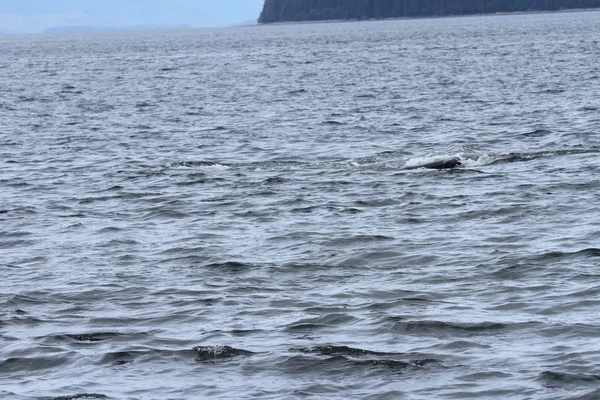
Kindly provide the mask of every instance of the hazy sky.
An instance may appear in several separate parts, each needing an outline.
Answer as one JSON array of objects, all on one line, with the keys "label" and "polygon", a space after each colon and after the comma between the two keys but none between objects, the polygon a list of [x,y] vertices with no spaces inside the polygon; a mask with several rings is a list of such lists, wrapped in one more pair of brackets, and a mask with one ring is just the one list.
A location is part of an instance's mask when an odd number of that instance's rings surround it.
[{"label": "hazy sky", "polygon": [[0,33],[37,33],[48,27],[70,25],[83,25],[119,27],[145,24],[168,25],[186,24],[196,27],[205,27],[228,26],[258,18],[265,0],[0,0]]}]

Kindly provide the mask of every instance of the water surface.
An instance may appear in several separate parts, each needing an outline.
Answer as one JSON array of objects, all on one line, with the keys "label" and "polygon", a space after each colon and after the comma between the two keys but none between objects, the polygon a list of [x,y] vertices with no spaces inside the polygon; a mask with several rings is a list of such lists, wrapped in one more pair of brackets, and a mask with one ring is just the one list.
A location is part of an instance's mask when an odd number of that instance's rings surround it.
[{"label": "water surface", "polygon": [[[166,32],[0,37],[0,397],[17,400],[67,398],[152,399],[235,398],[488,399],[592,399],[600,396],[599,298],[600,126],[600,12],[347,23],[264,26],[229,29]],[[464,166],[451,170],[406,169],[425,162],[458,156]]]}]

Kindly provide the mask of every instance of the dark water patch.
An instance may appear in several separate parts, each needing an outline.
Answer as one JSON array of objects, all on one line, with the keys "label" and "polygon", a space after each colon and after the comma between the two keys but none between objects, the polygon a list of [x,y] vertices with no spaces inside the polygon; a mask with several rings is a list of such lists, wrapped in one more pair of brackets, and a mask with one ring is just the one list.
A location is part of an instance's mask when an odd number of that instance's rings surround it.
[{"label": "dark water patch", "polygon": [[98,246],[103,247],[107,247],[109,248],[123,246],[132,246],[140,244],[140,243],[133,239],[112,239]]},{"label": "dark water patch", "polygon": [[30,96],[19,96],[18,99],[21,102],[27,103],[32,102],[34,102],[38,100],[37,98]]},{"label": "dark water patch", "polygon": [[48,293],[42,292],[35,292],[27,295],[23,294],[14,295],[7,300],[3,305],[7,306],[18,307],[29,307],[44,304],[47,300]]},{"label": "dark water patch", "polygon": [[358,206],[369,207],[385,207],[397,204],[398,202],[397,200],[393,199],[371,199],[367,200],[358,200],[353,203]]},{"label": "dark water patch", "polygon": [[175,162],[170,164],[169,166],[174,168],[178,168],[182,167],[187,168],[208,167],[224,165],[226,165],[215,162],[209,161],[183,161],[179,162]]},{"label": "dark water patch", "polygon": [[[395,298],[391,300],[387,301],[380,301],[379,295],[378,297],[376,293],[371,294],[373,300],[364,308],[371,310],[383,310],[394,309],[400,306],[413,304],[424,303],[437,303],[437,301],[424,299],[420,298],[401,298],[399,299]],[[403,317],[392,317],[387,321],[394,320],[403,320]]]},{"label": "dark water patch", "polygon": [[98,114],[107,113],[115,109],[115,105],[100,102],[96,103],[92,102],[80,102],[77,106],[81,111],[91,113]]},{"label": "dark water patch", "polygon": [[320,357],[316,358],[313,356],[295,355],[287,358],[285,361],[278,363],[277,368],[285,373],[295,375],[304,375],[311,374],[321,376],[324,374],[331,376],[363,374],[366,369],[376,374],[380,367],[392,372],[400,372],[405,370],[411,365],[407,362],[395,360],[359,360],[339,355],[335,355],[328,357]]},{"label": "dark water patch", "polygon": [[326,374],[328,376],[379,376],[382,374],[402,374],[414,371],[425,371],[424,367],[431,365],[440,365],[441,361],[433,359],[427,359],[408,361],[376,357],[372,354],[365,358],[352,354],[335,354],[320,354],[316,357],[310,355],[297,355],[289,357],[278,364],[278,368],[288,374],[297,375],[315,374],[316,375]]},{"label": "dark water patch", "polygon": [[307,214],[312,213],[319,210],[319,207],[315,206],[307,206],[309,207],[305,207],[295,208],[291,209],[290,212],[295,213]]},{"label": "dark water patch", "polygon": [[415,335],[446,335],[450,334],[467,336],[486,335],[494,335],[503,332],[513,332],[520,329],[530,328],[539,323],[535,322],[523,323],[496,323],[492,322],[470,323],[452,323],[448,322],[431,320],[427,321],[407,321],[401,320],[393,323],[393,331],[400,331]]},{"label": "dark water patch", "polygon": [[209,269],[215,270],[219,272],[230,273],[237,273],[250,271],[260,267],[251,264],[233,261],[222,263],[213,263],[205,265],[204,268]]},{"label": "dark water patch", "polygon": [[143,101],[145,102],[139,102],[135,104],[135,107],[139,109],[143,109],[155,107],[158,105],[147,102]]},{"label": "dark water patch", "polygon": [[119,185],[114,185],[116,186],[113,186],[107,189],[104,190],[108,191],[118,191],[124,189],[124,187]]},{"label": "dark water patch", "polygon": [[392,370],[403,370],[409,367],[412,364],[402,361],[396,360],[374,359],[372,360],[352,360],[351,362],[353,367],[381,367]]},{"label": "dark water patch", "polygon": [[600,375],[590,374],[581,374],[550,371],[545,371],[540,374],[539,379],[546,387],[562,387],[569,386],[592,385],[596,386],[600,385]]},{"label": "dark water patch", "polygon": [[593,390],[587,393],[581,395],[577,395],[572,397],[571,396],[567,397],[563,397],[564,400],[596,400],[600,399],[600,390],[596,389],[598,390]]},{"label": "dark water patch", "polygon": [[123,230],[123,228],[111,226],[100,229],[100,230],[97,231],[97,234],[104,235],[102,234],[110,233],[119,232]]},{"label": "dark water patch", "polygon": [[578,258],[595,258],[600,257],[600,248],[590,248],[582,250],[573,252],[566,252],[554,251],[541,254],[532,259],[534,260],[545,261],[555,261],[553,260],[560,261],[567,259]]},{"label": "dark water patch", "polygon": [[79,334],[72,334],[56,335],[51,338],[59,341],[63,338],[68,338],[78,342],[101,342],[115,338],[122,335],[121,333],[111,332],[97,332],[99,333]]},{"label": "dark water patch", "polygon": [[324,356],[338,355],[351,356],[363,356],[367,355],[378,356],[388,356],[397,355],[394,353],[389,353],[366,350],[358,348],[354,348],[346,346],[335,346],[332,345],[328,346],[319,346],[309,347],[298,349],[291,349],[290,351],[294,352],[305,353],[312,353]]},{"label": "dark water patch", "polygon": [[161,220],[184,219],[190,216],[188,213],[175,210],[171,210],[165,209],[161,207],[154,211],[146,213],[141,219],[145,221],[154,220],[156,219]]},{"label": "dark water patch", "polygon": [[490,165],[495,164],[530,161],[542,158],[551,158],[571,155],[590,154],[600,153],[600,149],[590,148],[588,149],[565,149],[542,151],[537,152],[509,153],[498,155],[495,160],[490,163]]},{"label": "dark water patch", "polygon": [[256,353],[249,351],[241,349],[234,348],[230,346],[197,346],[192,349],[197,353],[196,361],[206,361],[222,359],[228,359],[239,356],[250,356]]},{"label": "dark water patch", "polygon": [[[576,324],[556,324],[550,325],[538,330],[539,335],[541,336],[550,338],[559,336],[567,340],[578,340],[585,338],[591,340],[600,334],[600,325],[592,324],[574,323]],[[567,312],[576,312],[579,301],[576,301],[572,306],[564,307],[551,307],[540,312],[540,314],[552,315],[561,314]],[[597,302],[594,302],[593,306],[597,306]]]},{"label": "dark water patch", "polygon": [[543,90],[539,93],[552,94],[560,94],[565,92],[567,90],[563,89],[555,88],[550,88],[548,89]]},{"label": "dark water patch", "polygon": [[[551,276],[560,273],[565,274],[566,271],[573,270],[573,263],[586,261],[593,262],[594,259],[600,257],[600,249],[594,248],[570,252],[554,251],[545,252],[533,256],[523,257],[513,260],[508,259],[501,261],[501,264],[511,264],[513,265],[503,266],[492,274],[500,279],[513,280],[531,279],[536,278],[539,279],[545,276]],[[555,269],[560,265],[569,265],[568,270],[563,269],[559,270]]]},{"label": "dark water patch", "polygon": [[4,374],[19,375],[24,374],[26,375],[35,372],[52,370],[59,367],[67,365],[72,362],[73,353],[68,355],[58,356],[57,355],[45,357],[16,357],[10,358],[0,361],[0,373]]},{"label": "dark water patch", "polygon": [[23,326],[31,328],[48,323],[51,321],[40,318],[32,316],[15,316],[9,319],[10,325],[17,326]]},{"label": "dark water patch", "polygon": [[99,363],[103,365],[117,366],[121,366],[130,364],[135,362],[135,354],[125,351],[121,351],[117,352],[105,354],[100,360]]},{"label": "dark water patch", "polygon": [[508,280],[519,280],[528,277],[537,276],[542,274],[546,272],[545,268],[535,265],[521,264],[516,265],[512,265],[507,267],[503,267],[492,274],[499,279]]},{"label": "dark water patch", "polygon": [[510,373],[499,371],[487,371],[483,372],[479,372],[471,374],[465,375],[460,376],[460,380],[470,382],[481,382],[487,380],[504,379],[508,379],[512,376]]},{"label": "dark water patch", "polygon": [[284,184],[283,183],[287,182],[287,179],[283,177],[279,176],[274,176],[276,177],[270,177],[266,179],[262,182],[262,184],[267,185]]},{"label": "dark water patch", "polygon": [[311,330],[316,330],[328,327],[340,326],[346,326],[356,321],[355,317],[345,314],[334,313],[315,318],[301,319],[286,326],[284,330],[288,331]]},{"label": "dark water patch", "polygon": [[35,243],[34,241],[26,240],[4,240],[0,242],[0,249],[7,248],[13,248],[20,247],[28,245]]},{"label": "dark water patch", "polygon": [[522,136],[529,137],[542,137],[550,135],[553,133],[551,130],[543,129],[535,129],[537,130],[530,131],[522,134]]},{"label": "dark water patch", "polygon": [[111,196],[105,196],[89,197],[83,198],[78,201],[79,204],[90,204],[98,202],[102,202],[121,199],[124,197],[121,195],[115,195]]},{"label": "dark water patch", "polygon": [[260,334],[264,334],[265,332],[264,330],[258,329],[235,329],[228,332],[231,336],[238,337],[246,337],[255,335]]},{"label": "dark water patch", "polygon": [[184,187],[194,186],[207,184],[209,181],[205,179],[194,179],[190,180],[182,182],[177,182],[176,185]]},{"label": "dark water patch", "polygon": [[385,242],[394,241],[395,238],[382,235],[359,235],[349,238],[335,238],[331,240],[332,243],[338,245],[364,244],[376,242]]},{"label": "dark water patch", "polygon": [[299,349],[290,349],[290,352],[295,352],[307,354],[316,354],[323,357],[342,356],[347,359],[354,359],[358,358],[361,363],[365,365],[379,365],[396,367],[399,366],[406,367],[410,365],[418,366],[422,367],[431,364],[441,364],[441,360],[429,358],[406,361],[396,360],[399,358],[407,358],[407,355],[399,353],[381,352],[367,350],[345,346],[335,346],[317,346]]},{"label": "dark water patch", "polygon": [[127,350],[125,349],[104,354],[97,362],[101,364],[116,365],[123,365],[133,363],[139,363],[140,365],[158,362],[162,364],[168,364],[173,363],[177,364],[191,360],[198,354],[194,349],[188,350],[172,350],[153,348],[146,348],[142,350]]},{"label": "dark water patch", "polygon": [[94,393],[79,393],[81,394],[70,395],[60,396],[51,398],[50,400],[88,400],[109,399],[106,395]]}]

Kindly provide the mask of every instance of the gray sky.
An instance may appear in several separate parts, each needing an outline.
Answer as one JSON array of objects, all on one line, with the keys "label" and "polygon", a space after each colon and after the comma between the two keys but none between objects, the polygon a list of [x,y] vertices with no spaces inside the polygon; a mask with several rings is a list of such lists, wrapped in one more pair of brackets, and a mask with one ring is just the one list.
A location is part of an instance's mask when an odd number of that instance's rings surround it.
[{"label": "gray sky", "polygon": [[265,0],[0,0],[0,33],[38,33],[48,27],[72,25],[87,25],[103,27],[122,27],[147,24],[160,25],[175,25],[186,24],[195,27],[206,27],[229,26],[250,20],[257,20]]}]

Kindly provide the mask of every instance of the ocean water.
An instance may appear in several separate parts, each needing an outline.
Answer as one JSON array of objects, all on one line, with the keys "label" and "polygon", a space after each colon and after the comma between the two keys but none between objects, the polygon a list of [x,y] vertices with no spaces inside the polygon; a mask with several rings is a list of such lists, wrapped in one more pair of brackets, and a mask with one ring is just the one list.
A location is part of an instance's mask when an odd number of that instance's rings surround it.
[{"label": "ocean water", "polygon": [[[376,22],[307,24],[164,32],[0,37],[0,399],[124,399],[600,399],[600,11]],[[410,167],[454,156],[463,160],[460,168],[437,170]]]}]

